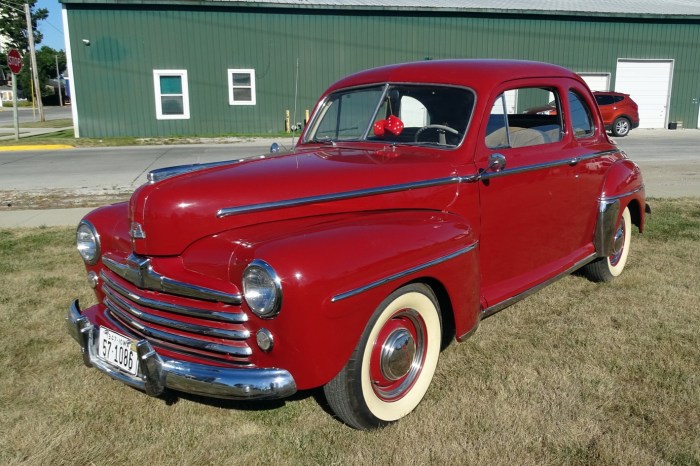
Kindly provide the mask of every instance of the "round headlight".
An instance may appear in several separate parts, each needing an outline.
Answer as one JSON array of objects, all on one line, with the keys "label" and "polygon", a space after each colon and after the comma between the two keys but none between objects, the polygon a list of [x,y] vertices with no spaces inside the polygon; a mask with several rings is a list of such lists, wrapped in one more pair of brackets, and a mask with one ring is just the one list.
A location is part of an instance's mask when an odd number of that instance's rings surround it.
[{"label": "round headlight", "polygon": [[248,265],[243,274],[242,280],[244,297],[246,302],[252,311],[261,318],[271,318],[277,315],[280,309],[282,294],[281,281],[272,267],[262,260],[254,260]]},{"label": "round headlight", "polygon": [[98,261],[100,254],[100,247],[99,236],[94,227],[90,222],[83,220],[80,223],[77,229],[76,238],[76,244],[78,251],[85,262],[89,265],[93,265]]}]

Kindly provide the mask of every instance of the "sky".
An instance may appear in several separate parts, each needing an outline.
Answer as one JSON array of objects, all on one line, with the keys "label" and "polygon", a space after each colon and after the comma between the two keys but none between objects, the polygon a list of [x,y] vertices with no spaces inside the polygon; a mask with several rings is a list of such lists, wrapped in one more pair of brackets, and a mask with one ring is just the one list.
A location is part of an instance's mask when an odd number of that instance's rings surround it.
[{"label": "sky", "polygon": [[62,6],[58,0],[37,0],[36,8],[45,8],[49,10],[49,15],[47,19],[39,22],[39,28],[43,35],[43,39],[39,47],[44,45],[52,48],[56,50],[65,50],[65,46],[62,19]]}]

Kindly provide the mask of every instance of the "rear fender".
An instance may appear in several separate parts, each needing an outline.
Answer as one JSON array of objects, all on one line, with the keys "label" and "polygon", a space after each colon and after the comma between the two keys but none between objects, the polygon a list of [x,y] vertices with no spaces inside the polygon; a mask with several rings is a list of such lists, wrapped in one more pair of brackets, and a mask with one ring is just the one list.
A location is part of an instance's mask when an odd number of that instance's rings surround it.
[{"label": "rear fender", "polygon": [[645,213],[647,209],[645,199],[644,183],[640,169],[634,162],[625,158],[613,164],[606,175],[601,194],[598,200],[598,215],[594,237],[594,243],[598,257],[604,257],[610,255],[613,250],[614,231],[625,207],[629,207],[632,223],[636,225],[641,233],[644,229]]},{"label": "rear fender", "polygon": [[[253,317],[249,323],[270,329],[275,339],[275,346],[272,352],[261,354],[260,365],[288,369],[301,389],[324,385],[341,370],[351,355],[370,317],[382,300],[394,290],[407,283],[420,281],[443,287],[435,293],[449,296],[449,302],[441,303],[447,317],[454,313],[454,323],[458,336],[472,329],[477,324],[479,305],[478,250],[474,230],[461,218],[450,213],[431,211],[388,211],[339,217],[335,220],[322,218],[302,228],[296,222],[294,230],[270,237],[270,229],[285,232],[286,222],[254,226],[241,233],[240,243],[249,246],[240,250],[231,266],[232,279],[240,277],[247,264],[254,259],[264,260],[273,267],[281,280],[283,293],[281,311],[274,319],[264,320]],[[258,234],[268,239],[259,242],[255,239]]]}]

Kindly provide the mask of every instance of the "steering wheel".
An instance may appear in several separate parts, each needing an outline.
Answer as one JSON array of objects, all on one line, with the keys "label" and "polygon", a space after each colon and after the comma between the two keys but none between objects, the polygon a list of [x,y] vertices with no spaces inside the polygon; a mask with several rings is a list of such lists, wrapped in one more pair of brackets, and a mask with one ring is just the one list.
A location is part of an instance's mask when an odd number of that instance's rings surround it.
[{"label": "steering wheel", "polygon": [[437,124],[430,124],[432,125],[427,125],[417,130],[414,137],[414,142],[418,142],[419,136],[422,132],[429,129],[434,129],[438,131],[439,137],[438,144],[446,145],[445,132],[449,132],[459,137],[459,132],[453,128],[445,125]]}]

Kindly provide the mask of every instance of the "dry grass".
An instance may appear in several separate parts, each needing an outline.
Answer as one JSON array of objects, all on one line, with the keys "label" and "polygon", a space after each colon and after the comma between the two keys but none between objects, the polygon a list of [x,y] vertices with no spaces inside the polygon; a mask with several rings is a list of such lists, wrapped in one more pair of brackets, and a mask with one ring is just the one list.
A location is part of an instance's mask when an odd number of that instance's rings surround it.
[{"label": "dry grass", "polygon": [[700,199],[655,202],[645,235],[635,235],[627,271],[611,284],[595,285],[578,276],[568,277],[482,323],[478,332],[467,343],[451,345],[442,355],[433,384],[416,412],[396,424],[375,432],[357,432],[346,427],[326,413],[317,392],[305,392],[285,402],[247,404],[222,402],[186,396],[155,399],[113,381],[94,370],[83,367],[77,347],[64,330],[63,319],[70,300],[78,296],[86,305],[95,301],[84,280],[82,266],[72,246],[73,229],[0,230],[0,398],[0,464],[449,464],[700,465]]},{"label": "dry grass", "polygon": [[128,201],[133,192],[133,188],[112,189],[101,192],[94,190],[81,190],[53,188],[33,191],[0,190],[0,211],[17,210],[58,209],[77,207],[97,207],[118,202]]}]

